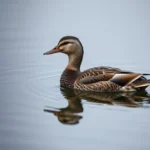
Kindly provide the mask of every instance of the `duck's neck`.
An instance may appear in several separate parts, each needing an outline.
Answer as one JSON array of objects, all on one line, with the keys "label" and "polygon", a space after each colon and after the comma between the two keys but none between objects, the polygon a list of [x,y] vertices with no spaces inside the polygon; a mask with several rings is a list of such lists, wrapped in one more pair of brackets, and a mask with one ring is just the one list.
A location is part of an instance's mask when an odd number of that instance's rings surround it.
[{"label": "duck's neck", "polygon": [[78,53],[76,54],[72,54],[68,55],[69,61],[67,66],[66,69],[74,70],[75,71],[79,71],[80,73],[80,68],[83,57],[83,53]]},{"label": "duck's neck", "polygon": [[68,64],[67,66],[63,73],[62,73],[60,82],[62,86],[67,87],[73,88],[74,83],[80,73],[80,66],[82,61],[83,55],[84,54],[80,55],[82,54],[78,55],[79,54],[74,55],[70,54],[69,56],[68,54],[69,60]]}]

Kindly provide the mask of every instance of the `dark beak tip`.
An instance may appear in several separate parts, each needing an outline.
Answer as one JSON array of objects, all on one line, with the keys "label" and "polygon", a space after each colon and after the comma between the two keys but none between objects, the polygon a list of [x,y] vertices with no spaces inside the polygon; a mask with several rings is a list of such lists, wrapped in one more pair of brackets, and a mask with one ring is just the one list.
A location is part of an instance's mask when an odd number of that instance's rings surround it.
[{"label": "dark beak tip", "polygon": [[44,53],[42,54],[44,55],[48,55],[48,53],[46,52]]},{"label": "dark beak tip", "polygon": [[44,55],[48,55],[60,52],[60,49],[53,48],[53,49],[48,51],[43,54]]}]

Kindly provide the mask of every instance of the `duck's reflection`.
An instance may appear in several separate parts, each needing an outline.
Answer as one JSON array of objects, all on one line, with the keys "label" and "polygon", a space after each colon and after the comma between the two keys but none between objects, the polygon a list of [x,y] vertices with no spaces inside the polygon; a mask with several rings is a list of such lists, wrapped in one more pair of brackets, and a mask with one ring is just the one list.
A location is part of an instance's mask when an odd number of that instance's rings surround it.
[{"label": "duck's reflection", "polygon": [[146,91],[137,92],[133,93],[134,92],[126,93],[104,93],[88,92],[78,91],[66,88],[62,88],[61,86],[60,90],[65,99],[68,101],[68,106],[65,108],[58,108],[54,110],[50,109],[51,108],[44,109],[45,112],[53,113],[58,119],[61,123],[66,124],[77,124],[82,117],[80,114],[83,110],[82,101],[83,99],[89,102],[103,104],[113,105],[117,105],[129,107],[142,107],[144,103],[145,102],[149,103],[150,99],[150,97],[147,93]]},{"label": "duck's reflection", "polygon": [[74,90],[62,88],[60,88],[60,90],[65,99],[68,101],[68,106],[65,108],[57,108],[56,110],[44,109],[44,111],[52,113],[56,116],[57,116],[58,119],[61,123],[66,124],[75,124],[79,123],[79,121],[82,117],[82,116],[78,114],[82,112],[83,112],[83,108],[82,106],[81,99],[75,94]]}]

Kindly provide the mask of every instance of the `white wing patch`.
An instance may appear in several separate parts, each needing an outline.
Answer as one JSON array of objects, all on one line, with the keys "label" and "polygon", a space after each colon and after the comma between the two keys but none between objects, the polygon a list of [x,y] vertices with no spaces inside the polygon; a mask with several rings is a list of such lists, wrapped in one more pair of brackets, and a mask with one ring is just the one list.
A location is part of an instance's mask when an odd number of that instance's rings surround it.
[{"label": "white wing patch", "polygon": [[127,86],[125,85],[130,84],[142,76],[142,74],[132,73],[130,74],[115,74],[111,80],[110,78],[110,81],[120,85],[123,86]]}]

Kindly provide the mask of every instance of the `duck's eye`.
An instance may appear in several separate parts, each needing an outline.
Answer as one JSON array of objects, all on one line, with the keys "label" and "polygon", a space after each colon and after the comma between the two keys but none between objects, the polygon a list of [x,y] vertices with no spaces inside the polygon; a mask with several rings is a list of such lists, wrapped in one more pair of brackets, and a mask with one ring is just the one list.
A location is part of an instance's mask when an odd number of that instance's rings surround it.
[{"label": "duck's eye", "polygon": [[62,46],[69,44],[73,44],[73,42],[67,42],[67,41],[59,45],[59,47]]},{"label": "duck's eye", "polygon": [[69,44],[71,42],[65,42],[61,44],[58,46],[63,46]]}]

